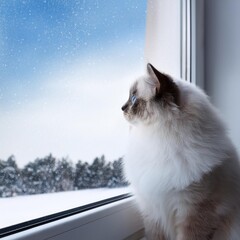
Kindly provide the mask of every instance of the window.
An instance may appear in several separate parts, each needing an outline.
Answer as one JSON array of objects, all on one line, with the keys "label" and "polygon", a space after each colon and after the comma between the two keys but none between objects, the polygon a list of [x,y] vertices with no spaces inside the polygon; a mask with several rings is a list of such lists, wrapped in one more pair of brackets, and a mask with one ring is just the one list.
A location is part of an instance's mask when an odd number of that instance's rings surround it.
[{"label": "window", "polygon": [[180,78],[193,83],[204,89],[204,82],[203,78],[204,74],[204,1],[190,0],[182,0],[177,2],[164,0],[148,0],[148,5],[146,35],[146,54],[145,52],[146,59],[160,70],[178,78]]},{"label": "window", "polygon": [[3,0],[0,4],[0,64],[1,68],[0,77],[0,107],[1,111],[0,126],[0,213],[5,218],[0,217],[0,228],[3,228],[58,212],[123,194],[128,192],[127,182],[123,177],[121,164],[128,132],[128,127],[123,118],[120,109],[125,100],[129,84],[135,76],[139,75],[144,69],[143,55],[145,38],[146,6],[146,1],[132,0],[117,1],[113,0],[103,1],[95,0],[91,1],[79,0],[62,1],[54,0],[27,0],[13,1]]},{"label": "window", "polygon": [[[144,235],[142,222],[133,197],[127,198],[128,187],[119,187],[127,184],[122,175],[121,163],[124,152],[128,128],[121,115],[120,107],[125,100],[129,83],[146,68],[144,62],[151,62],[159,69],[172,75],[184,78],[186,72],[191,81],[201,84],[203,73],[203,32],[203,1],[183,0],[177,3],[166,0],[150,0],[146,1],[132,0],[117,1],[111,0],[101,1],[72,0],[68,1],[52,0],[24,0],[14,1],[2,0],[0,4],[0,109],[1,113],[0,124],[0,207],[1,214],[0,223],[0,237],[7,236],[3,239],[52,239],[56,240],[71,239],[97,239],[141,239]],[[91,201],[96,208],[92,209]],[[183,38],[188,39],[188,45]]]}]

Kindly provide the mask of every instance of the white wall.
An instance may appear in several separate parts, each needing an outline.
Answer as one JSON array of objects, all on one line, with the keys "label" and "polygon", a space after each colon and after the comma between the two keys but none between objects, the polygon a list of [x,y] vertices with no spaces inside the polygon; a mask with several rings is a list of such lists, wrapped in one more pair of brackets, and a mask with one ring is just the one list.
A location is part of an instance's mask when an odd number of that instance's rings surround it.
[{"label": "white wall", "polygon": [[176,77],[180,77],[180,73],[181,67],[180,63],[181,57],[180,47],[181,43],[180,38],[180,23],[181,19],[180,10],[180,1],[170,0],[148,0],[147,13],[146,41],[145,58],[146,61],[151,63],[157,68],[161,71],[165,72],[172,75]]},{"label": "white wall", "polygon": [[213,102],[219,109],[228,125],[230,131],[230,135],[240,153],[240,0],[206,0],[205,3],[205,76],[205,87]]}]

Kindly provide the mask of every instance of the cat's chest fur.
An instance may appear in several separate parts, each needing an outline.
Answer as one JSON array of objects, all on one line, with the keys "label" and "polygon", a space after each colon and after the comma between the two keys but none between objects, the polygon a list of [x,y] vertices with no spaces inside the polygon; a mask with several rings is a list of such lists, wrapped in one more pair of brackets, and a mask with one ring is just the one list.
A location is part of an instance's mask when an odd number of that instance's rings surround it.
[{"label": "cat's chest fur", "polygon": [[177,214],[180,217],[184,215],[187,210],[184,206],[185,202],[184,195],[181,193],[184,188],[191,184],[194,180],[198,178],[199,174],[194,175],[190,169],[193,167],[189,165],[186,157],[189,153],[179,141],[179,140],[176,136],[172,136],[167,132],[157,129],[153,129],[150,131],[146,131],[146,129],[133,129],[131,133],[129,148],[126,158],[125,168],[126,174],[133,187],[141,208],[145,213],[150,212],[152,216],[155,220],[161,219],[167,226],[171,226],[173,221],[176,221]]},{"label": "cat's chest fur", "polygon": [[190,166],[187,157],[190,153],[186,150],[186,146],[183,146],[184,143],[180,143],[177,137],[170,134],[168,132],[157,129],[153,129],[149,130],[138,128],[132,130],[130,140],[128,151],[126,158],[126,173],[131,183],[137,186],[138,190],[144,194],[151,194],[151,196],[157,195],[161,192],[166,192],[173,189],[183,189],[199,176],[189,174]]}]

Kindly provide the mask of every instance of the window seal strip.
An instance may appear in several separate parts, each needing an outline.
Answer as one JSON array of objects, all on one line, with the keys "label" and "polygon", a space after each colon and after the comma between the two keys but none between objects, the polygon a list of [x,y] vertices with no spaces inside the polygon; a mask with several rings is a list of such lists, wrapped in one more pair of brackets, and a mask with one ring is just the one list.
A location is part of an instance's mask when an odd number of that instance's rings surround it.
[{"label": "window seal strip", "polygon": [[7,227],[0,229],[0,238],[8,236],[17,233],[45,224],[64,218],[90,210],[99,207],[121,200],[131,197],[132,197],[132,193],[126,193],[128,194],[124,194],[116,196],[99,201],[85,205],[71,209],[56,213],[24,222]]}]

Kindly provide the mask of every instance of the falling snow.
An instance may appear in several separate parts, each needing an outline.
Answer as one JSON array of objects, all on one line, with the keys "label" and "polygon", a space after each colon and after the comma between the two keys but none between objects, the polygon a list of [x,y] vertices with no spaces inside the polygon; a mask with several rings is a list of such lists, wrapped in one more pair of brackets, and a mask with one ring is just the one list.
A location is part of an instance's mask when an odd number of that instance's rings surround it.
[{"label": "falling snow", "polygon": [[[129,83],[135,77],[142,72],[145,34],[145,21],[146,1],[132,0],[121,1],[109,0],[102,1],[72,0],[68,1],[26,0],[13,1],[1,0],[0,7],[0,107],[1,111],[0,126],[0,159],[6,159],[14,153],[21,169],[39,156],[46,156],[51,152],[57,157],[70,156],[75,165],[80,158],[85,162],[90,163],[94,157],[104,154],[111,159],[117,159],[124,155],[128,126],[123,120],[120,108],[125,99]],[[72,207],[70,199],[74,199],[74,206],[86,203],[86,194],[92,195],[92,200],[97,200],[99,196],[108,197],[107,191],[89,190],[84,190],[65,193],[50,193],[49,197],[38,195],[33,196],[9,197],[23,194],[21,182],[18,177],[19,172],[13,162],[8,166],[2,161],[0,177],[1,181],[0,191],[4,196],[10,198],[0,199],[0,211],[6,218],[0,223],[2,227],[37,217],[39,212],[35,214],[32,209],[40,209],[44,214]],[[30,167],[28,174],[33,184],[41,186],[37,191],[25,184],[25,193],[39,194],[43,185],[33,179],[37,175]],[[73,189],[69,181],[64,181],[62,188]],[[38,207],[48,200],[46,211]],[[95,187],[103,187],[96,184],[101,181],[95,181]],[[61,197],[62,201],[55,201],[57,197]],[[62,208],[63,203],[71,204]],[[20,219],[16,219],[16,211]],[[32,211],[26,211],[30,206]],[[23,215],[28,218],[22,220]],[[56,202],[60,205],[55,208]]]}]

